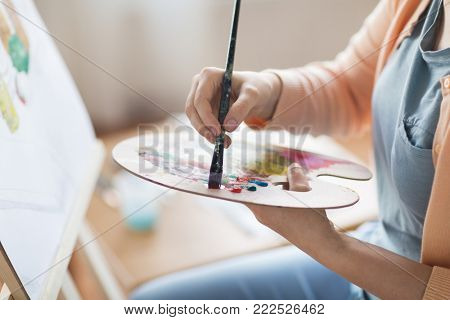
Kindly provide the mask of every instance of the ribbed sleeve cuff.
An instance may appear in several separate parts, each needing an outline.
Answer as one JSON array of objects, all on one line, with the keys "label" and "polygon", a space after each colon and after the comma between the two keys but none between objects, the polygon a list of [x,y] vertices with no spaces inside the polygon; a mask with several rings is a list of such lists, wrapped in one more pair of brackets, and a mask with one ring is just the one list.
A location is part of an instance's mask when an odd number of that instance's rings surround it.
[{"label": "ribbed sleeve cuff", "polygon": [[446,300],[450,299],[450,269],[434,266],[432,272],[432,273],[428,282],[423,298],[425,300]]},{"label": "ribbed sleeve cuff", "polygon": [[264,72],[270,72],[276,74],[280,78],[282,86],[279,99],[272,118],[267,124],[273,125],[277,125],[284,122],[283,121],[284,118],[288,118],[292,115],[286,113],[305,97],[304,86],[301,85],[301,77],[298,71],[269,69]]}]

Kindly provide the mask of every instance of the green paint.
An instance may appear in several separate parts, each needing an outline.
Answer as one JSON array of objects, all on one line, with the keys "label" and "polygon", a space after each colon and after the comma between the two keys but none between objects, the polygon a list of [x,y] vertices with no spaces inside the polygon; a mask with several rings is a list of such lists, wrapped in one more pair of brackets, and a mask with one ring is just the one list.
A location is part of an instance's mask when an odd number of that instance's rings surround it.
[{"label": "green paint", "polygon": [[253,192],[257,190],[258,189],[254,186],[250,186],[246,189],[249,191],[252,191]]},{"label": "green paint", "polygon": [[23,72],[28,73],[29,65],[29,55],[23,43],[19,37],[15,34],[9,38],[8,45],[9,54],[11,58],[13,65],[19,72]]}]

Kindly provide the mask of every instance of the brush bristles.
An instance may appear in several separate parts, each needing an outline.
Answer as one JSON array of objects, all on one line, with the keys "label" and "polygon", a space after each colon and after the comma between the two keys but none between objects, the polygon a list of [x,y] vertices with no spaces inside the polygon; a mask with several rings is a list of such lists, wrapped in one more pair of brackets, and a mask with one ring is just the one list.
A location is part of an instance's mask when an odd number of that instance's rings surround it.
[{"label": "brush bristles", "polygon": [[222,173],[210,172],[208,183],[208,188],[211,189],[220,189],[222,177]]}]

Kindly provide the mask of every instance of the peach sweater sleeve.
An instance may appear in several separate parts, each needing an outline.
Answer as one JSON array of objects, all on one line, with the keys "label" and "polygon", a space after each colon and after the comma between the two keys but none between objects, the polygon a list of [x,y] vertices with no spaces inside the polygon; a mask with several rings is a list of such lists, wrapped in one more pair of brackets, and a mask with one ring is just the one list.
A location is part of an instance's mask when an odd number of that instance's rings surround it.
[{"label": "peach sweater sleeve", "polygon": [[[301,68],[282,70],[270,70],[278,75],[281,80],[282,88],[280,97],[271,120],[266,123],[262,121],[250,122],[249,125],[256,127],[295,129],[310,125],[312,134],[347,135],[358,132],[369,123],[373,87],[376,77],[397,45],[410,32],[409,30],[430,1],[410,0],[382,0],[366,20],[358,33],[353,36],[347,48],[332,61],[311,64]],[[425,222],[422,252],[422,263],[434,266],[423,299],[450,299],[450,241],[448,237],[449,227],[450,199],[448,195],[450,154],[450,107],[449,102],[450,88],[446,88],[443,106],[447,106],[445,114],[441,109],[440,125],[437,134],[439,143],[433,146],[434,151],[440,155],[435,157],[436,174],[429,206]],[[450,0],[445,0],[448,4]]]},{"label": "peach sweater sleeve", "polygon": [[370,119],[371,100],[376,71],[378,57],[388,28],[393,16],[393,2],[388,0],[382,0],[365,21],[361,29],[351,39],[347,48],[336,57],[333,61],[313,63],[304,67],[284,70],[270,70],[278,75],[282,83],[282,87],[279,100],[271,120],[267,123],[266,128],[297,129],[306,126],[310,126],[313,134],[347,135],[358,131],[368,123]]},{"label": "peach sweater sleeve", "polygon": [[433,150],[433,158],[435,165],[435,175],[430,199],[424,226],[424,230],[422,242],[422,255],[421,259],[423,263],[434,266],[424,297],[424,299],[450,299],[450,238],[449,234],[450,226],[450,197],[449,193],[450,181],[450,75],[441,80],[443,97],[440,113],[439,121],[435,135]]}]

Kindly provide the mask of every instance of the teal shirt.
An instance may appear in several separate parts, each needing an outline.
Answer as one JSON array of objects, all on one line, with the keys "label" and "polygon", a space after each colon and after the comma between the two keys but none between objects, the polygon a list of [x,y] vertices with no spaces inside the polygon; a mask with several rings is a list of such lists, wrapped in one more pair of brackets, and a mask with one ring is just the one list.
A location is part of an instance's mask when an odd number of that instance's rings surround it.
[{"label": "teal shirt", "polygon": [[433,0],[428,9],[421,18],[410,36],[403,40],[396,52],[392,55],[377,82],[374,91],[372,104],[373,120],[373,135],[377,177],[377,184],[379,203],[379,221],[363,225],[355,234],[358,238],[382,247],[419,262],[420,257],[423,226],[433,181],[434,171],[431,148],[439,116],[442,97],[439,80],[450,73],[450,48],[438,51],[433,51],[438,31],[444,13],[442,0]]}]

